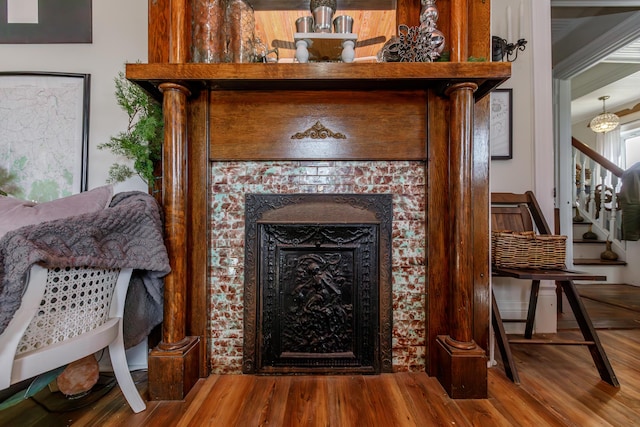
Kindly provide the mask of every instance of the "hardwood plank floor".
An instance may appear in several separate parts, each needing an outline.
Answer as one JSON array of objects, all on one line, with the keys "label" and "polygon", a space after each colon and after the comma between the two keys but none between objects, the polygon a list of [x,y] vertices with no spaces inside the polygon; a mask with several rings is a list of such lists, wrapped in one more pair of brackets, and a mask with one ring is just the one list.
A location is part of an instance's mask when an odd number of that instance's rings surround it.
[{"label": "hardwood plank floor", "polygon": [[[587,349],[581,346],[548,346],[512,345],[521,380],[520,386],[507,380],[501,365],[489,369],[489,398],[484,400],[450,400],[437,380],[422,373],[401,373],[366,376],[212,376],[199,382],[183,402],[147,402],[147,411],[133,415],[117,386],[95,403],[82,409],[63,413],[48,413],[31,399],[9,410],[0,412],[0,426],[184,426],[248,427],[261,426],[295,427],[299,426],[362,427],[454,426],[640,426],[640,329],[605,329],[598,332],[621,385],[619,390],[601,381]],[[147,396],[145,372],[138,372],[135,376],[143,396]],[[577,331],[570,330],[560,332],[570,338],[580,338]]]}]

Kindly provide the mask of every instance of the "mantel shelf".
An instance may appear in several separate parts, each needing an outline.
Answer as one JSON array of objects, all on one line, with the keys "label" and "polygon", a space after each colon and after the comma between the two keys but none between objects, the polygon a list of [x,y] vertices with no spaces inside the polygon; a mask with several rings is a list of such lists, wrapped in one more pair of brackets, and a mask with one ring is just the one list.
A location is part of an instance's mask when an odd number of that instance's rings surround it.
[{"label": "mantel shelf", "polygon": [[450,85],[461,82],[473,82],[478,84],[476,99],[481,98],[511,76],[511,64],[506,62],[436,62],[434,63],[349,63],[267,64],[208,64],[194,63],[172,64],[159,63],[149,64],[126,64],[126,77],[155,95],[159,97],[157,86],[164,82],[180,83],[195,91],[205,88],[213,90],[414,90],[422,88],[433,87],[443,90]]}]

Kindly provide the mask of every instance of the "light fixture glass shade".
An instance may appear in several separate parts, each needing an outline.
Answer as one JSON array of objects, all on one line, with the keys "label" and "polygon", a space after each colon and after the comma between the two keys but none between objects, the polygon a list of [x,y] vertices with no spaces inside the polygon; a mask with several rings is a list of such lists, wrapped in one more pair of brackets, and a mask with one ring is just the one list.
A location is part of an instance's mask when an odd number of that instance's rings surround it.
[{"label": "light fixture glass shade", "polygon": [[591,130],[598,133],[605,133],[614,130],[619,124],[620,120],[618,116],[612,113],[604,112],[591,120],[590,125]]},{"label": "light fixture glass shade", "polygon": [[599,133],[605,133],[614,130],[618,125],[620,121],[619,117],[615,114],[606,112],[605,102],[610,96],[602,96],[597,99],[602,100],[603,106],[603,110],[601,114],[592,119],[589,125],[592,131]]}]

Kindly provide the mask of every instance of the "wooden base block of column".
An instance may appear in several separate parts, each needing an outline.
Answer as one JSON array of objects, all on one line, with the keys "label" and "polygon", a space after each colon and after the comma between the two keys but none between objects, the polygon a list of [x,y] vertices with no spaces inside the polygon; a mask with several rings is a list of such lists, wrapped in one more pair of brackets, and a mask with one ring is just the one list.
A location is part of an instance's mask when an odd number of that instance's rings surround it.
[{"label": "wooden base block of column", "polygon": [[438,336],[436,349],[438,357],[437,378],[448,394],[452,399],[476,399],[487,398],[488,393],[487,388],[487,359],[485,351],[476,345],[473,349],[460,349],[452,346],[445,341],[448,336]]},{"label": "wooden base block of column", "polygon": [[199,378],[200,337],[188,337],[188,342],[183,346],[175,350],[163,350],[158,347],[154,348],[149,355],[148,364],[148,383],[149,395],[151,400],[183,400],[192,387],[193,387]]}]

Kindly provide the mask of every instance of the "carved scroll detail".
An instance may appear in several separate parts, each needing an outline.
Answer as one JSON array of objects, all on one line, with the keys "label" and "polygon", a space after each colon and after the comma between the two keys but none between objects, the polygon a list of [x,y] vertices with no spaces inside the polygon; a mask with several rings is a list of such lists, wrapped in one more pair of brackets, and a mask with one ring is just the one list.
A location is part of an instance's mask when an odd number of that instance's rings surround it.
[{"label": "carved scroll detail", "polygon": [[308,129],[303,132],[298,132],[291,136],[291,139],[303,139],[307,138],[316,139],[325,139],[329,138],[340,139],[348,139],[344,134],[338,132],[334,132],[327,128],[318,120],[312,127]]}]

